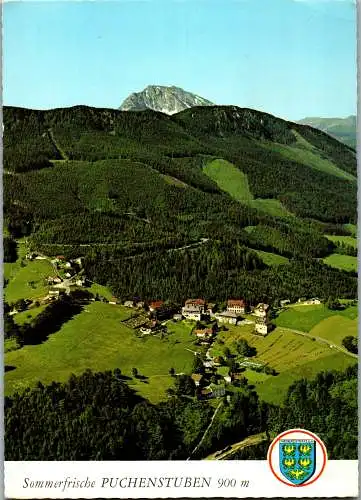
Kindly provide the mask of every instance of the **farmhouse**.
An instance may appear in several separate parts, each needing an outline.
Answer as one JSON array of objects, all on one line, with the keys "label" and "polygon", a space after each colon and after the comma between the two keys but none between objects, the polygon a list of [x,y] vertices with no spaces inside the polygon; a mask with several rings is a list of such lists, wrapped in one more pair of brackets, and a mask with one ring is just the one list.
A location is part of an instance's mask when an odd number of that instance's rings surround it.
[{"label": "farmhouse", "polygon": [[227,302],[227,312],[233,312],[237,314],[244,314],[245,312],[246,305],[244,300],[242,299],[229,299]]},{"label": "farmhouse", "polygon": [[153,312],[160,308],[164,303],[163,301],[159,300],[158,301],[154,301],[150,302],[149,307],[149,311],[152,312]]},{"label": "farmhouse", "polygon": [[177,313],[173,315],[173,319],[176,321],[181,321],[183,318],[182,314],[178,313]]},{"label": "farmhouse", "polygon": [[239,318],[238,314],[234,312],[223,311],[225,312],[217,313],[215,314],[215,318],[221,323],[226,323],[230,324],[237,325]]},{"label": "farmhouse", "polygon": [[184,307],[182,307],[182,316],[183,316],[187,319],[196,321],[200,321],[202,318],[204,314],[205,308],[205,303],[203,299],[188,299],[185,303]]},{"label": "farmhouse", "polygon": [[118,303],[118,299],[116,297],[112,297],[110,301],[109,299],[109,304],[116,305]]},{"label": "farmhouse", "polygon": [[48,296],[59,296],[60,292],[58,289],[53,289],[49,290],[48,294],[50,295]]},{"label": "farmhouse", "polygon": [[267,315],[269,311],[269,305],[264,303],[259,303],[254,309],[253,314],[258,317],[263,318],[265,318]]},{"label": "farmhouse", "polygon": [[285,307],[286,305],[290,304],[290,300],[288,299],[283,299],[285,300],[280,300],[280,305],[281,307]]},{"label": "farmhouse", "polygon": [[257,318],[256,322],[255,323],[255,329],[256,333],[260,334],[264,336],[269,332],[269,324],[266,317],[262,318]]},{"label": "farmhouse", "polygon": [[133,305],[133,301],[125,301],[124,304],[125,307],[132,308],[134,304]]},{"label": "farmhouse", "polygon": [[312,298],[308,300],[305,303],[305,304],[310,305],[317,305],[321,304],[321,300],[317,298]]},{"label": "farmhouse", "polygon": [[197,329],[194,331],[195,335],[199,338],[206,339],[211,338],[214,332],[212,328],[205,328],[203,329]]},{"label": "farmhouse", "polygon": [[198,306],[203,308],[203,313],[205,309],[205,300],[200,298],[196,298],[198,299],[187,299],[185,303],[185,306]]}]

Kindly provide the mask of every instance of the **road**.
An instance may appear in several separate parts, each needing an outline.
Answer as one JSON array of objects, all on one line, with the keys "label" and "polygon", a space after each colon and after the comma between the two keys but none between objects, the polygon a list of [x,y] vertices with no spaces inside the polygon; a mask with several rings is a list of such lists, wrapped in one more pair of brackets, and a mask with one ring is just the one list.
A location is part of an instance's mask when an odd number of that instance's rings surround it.
[{"label": "road", "polygon": [[205,460],[222,460],[229,459],[231,455],[244,448],[255,445],[263,441],[266,441],[267,439],[266,433],[261,433],[254,435],[250,436],[243,440],[239,442],[233,444],[223,449],[212,454],[205,458]]},{"label": "road", "polygon": [[300,335],[328,345],[329,347],[339,351],[347,355],[356,359],[358,359],[358,355],[354,354],[339,346],[331,342],[326,339],[316,336],[312,335],[312,334],[293,329],[284,327],[277,327],[280,329]]}]

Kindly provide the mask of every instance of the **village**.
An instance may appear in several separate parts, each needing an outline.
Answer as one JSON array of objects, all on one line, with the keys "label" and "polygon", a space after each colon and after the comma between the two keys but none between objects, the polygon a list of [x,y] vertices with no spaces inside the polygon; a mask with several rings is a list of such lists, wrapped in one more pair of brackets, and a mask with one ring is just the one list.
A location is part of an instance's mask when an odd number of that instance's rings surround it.
[{"label": "village", "polygon": [[[67,259],[63,256],[49,257],[33,253],[26,254],[27,260],[46,260],[52,265],[53,273],[43,279],[46,284],[47,295],[35,301],[22,300],[15,304],[11,304],[10,315],[55,302],[75,291],[81,296],[84,304],[98,301],[105,302],[112,306],[120,306],[131,313],[121,320],[122,324],[133,331],[136,337],[146,340],[149,336],[164,340],[172,331],[171,325],[183,323],[189,330],[192,341],[187,348],[194,356],[193,371],[188,373],[176,373],[172,368],[169,373],[171,376],[189,379],[194,388],[194,394],[199,400],[221,398],[248,384],[243,372],[247,369],[271,375],[277,374],[273,368],[252,358],[255,354],[243,338],[237,355],[231,353],[222,340],[229,330],[238,327],[248,326],[247,331],[259,337],[267,337],[275,327],[272,321],[274,311],[268,303],[260,302],[254,305],[249,303],[243,298],[229,298],[224,302],[215,303],[201,298],[187,298],[182,305],[160,300],[143,300],[139,298],[123,301],[115,297],[106,298],[91,289],[91,281],[85,277],[83,258]],[[299,305],[321,304],[321,300],[317,298],[297,300]],[[279,302],[279,309],[283,309],[290,304],[290,300],[284,299]],[[169,396],[173,389],[169,388]]]}]

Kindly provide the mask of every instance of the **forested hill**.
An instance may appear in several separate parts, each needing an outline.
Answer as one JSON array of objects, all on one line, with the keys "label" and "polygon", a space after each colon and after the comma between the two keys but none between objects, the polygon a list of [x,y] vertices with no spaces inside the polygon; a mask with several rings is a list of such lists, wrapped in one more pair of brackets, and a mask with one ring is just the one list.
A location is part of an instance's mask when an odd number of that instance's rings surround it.
[{"label": "forested hill", "polygon": [[[128,112],[77,106],[46,111],[4,107],[4,203],[5,221],[11,236],[16,239],[27,234],[33,248],[46,254],[82,255],[86,256],[86,271],[91,278],[108,285],[120,296],[161,296],[180,300],[186,294],[199,294],[220,299],[230,295],[250,295],[252,300],[264,298],[276,299],[283,296],[322,295],[355,296],[357,280],[353,274],[329,268],[319,260],[338,250],[336,243],[326,238],[325,234],[348,235],[347,224],[356,224],[356,153],[326,134],[310,127],[285,121],[265,113],[233,106],[212,106],[191,108],[171,116],[150,110]],[[285,258],[277,268],[270,266],[260,258],[259,251],[274,253]],[[343,252],[355,252],[348,247]]]}]

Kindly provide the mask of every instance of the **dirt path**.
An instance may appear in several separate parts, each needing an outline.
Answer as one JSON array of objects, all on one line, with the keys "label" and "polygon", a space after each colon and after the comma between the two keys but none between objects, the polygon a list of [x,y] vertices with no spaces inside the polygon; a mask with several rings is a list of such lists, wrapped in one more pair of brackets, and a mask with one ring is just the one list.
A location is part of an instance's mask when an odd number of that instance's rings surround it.
[{"label": "dirt path", "polygon": [[233,444],[223,449],[212,454],[205,458],[205,460],[222,460],[229,459],[229,457],[238,451],[247,447],[253,446],[263,441],[266,441],[267,439],[266,433],[261,433],[254,435],[250,436],[239,442]]},{"label": "dirt path", "polygon": [[356,359],[358,359],[358,355],[354,354],[339,346],[335,344],[324,338],[312,335],[312,334],[293,329],[284,327],[279,327],[279,329],[283,329],[285,331],[292,332],[298,335],[299,335],[312,339],[314,339],[319,342],[328,345],[329,347],[339,351],[347,355]]},{"label": "dirt path", "polygon": [[222,400],[217,407],[212,417],[210,422],[203,435],[197,446],[194,448],[187,460],[190,460],[191,458],[195,453],[201,446],[211,427],[218,412],[223,405],[223,404]]}]

